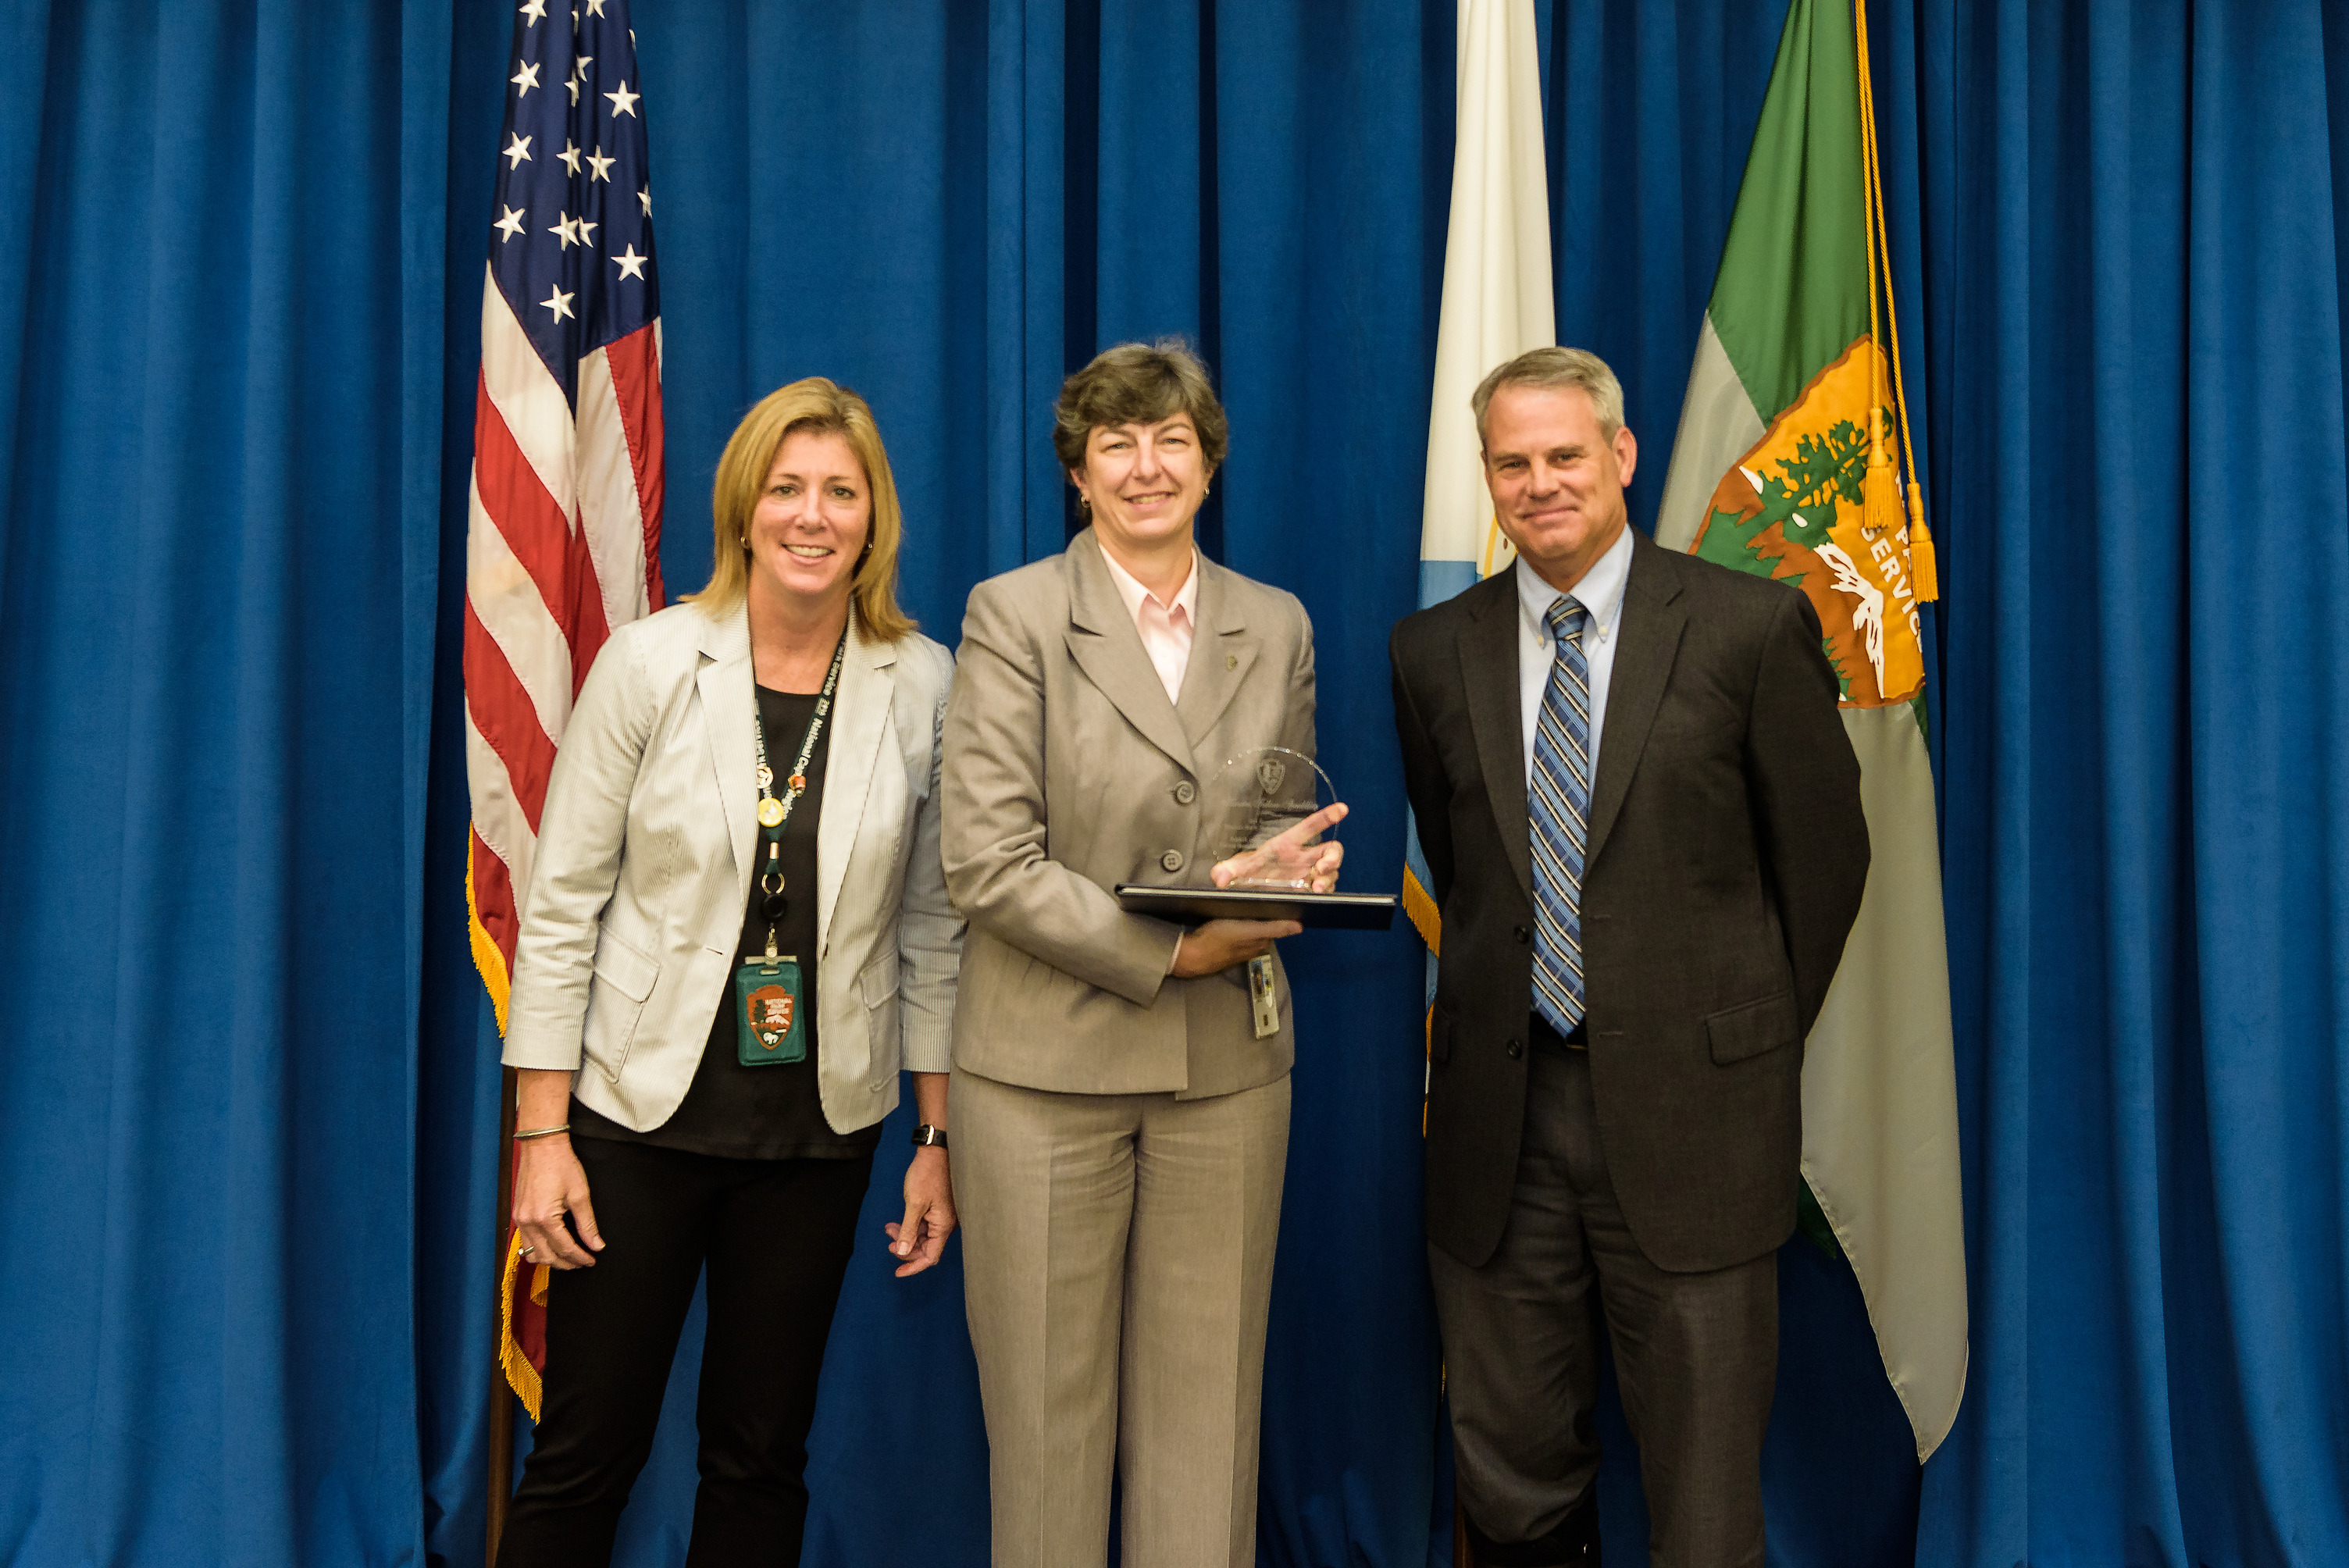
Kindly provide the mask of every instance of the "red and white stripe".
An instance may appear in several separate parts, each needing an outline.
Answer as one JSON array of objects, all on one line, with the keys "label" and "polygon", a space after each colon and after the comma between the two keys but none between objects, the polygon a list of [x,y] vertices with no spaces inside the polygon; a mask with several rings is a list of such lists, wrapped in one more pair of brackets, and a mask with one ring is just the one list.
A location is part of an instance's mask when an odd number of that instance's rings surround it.
[{"label": "red and white stripe", "polygon": [[[582,358],[576,414],[491,276],[484,279],[482,367],[479,383],[467,559],[463,661],[471,810],[471,878],[476,950],[502,1020],[514,946],[551,767],[578,688],[611,630],[660,607],[664,597],[658,561],[664,476],[659,328],[657,321]],[[493,975],[483,939],[498,959]]]}]

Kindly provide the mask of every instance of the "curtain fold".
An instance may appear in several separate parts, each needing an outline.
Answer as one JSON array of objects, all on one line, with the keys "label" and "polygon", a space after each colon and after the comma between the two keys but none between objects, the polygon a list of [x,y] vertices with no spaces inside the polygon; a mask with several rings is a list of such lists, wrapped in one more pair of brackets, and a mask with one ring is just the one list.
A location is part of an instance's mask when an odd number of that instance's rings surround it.
[{"label": "curtain fold", "polygon": [[[34,327],[35,294],[32,287],[34,240],[44,218],[39,175],[43,139],[37,129],[46,118],[51,30],[46,0],[18,0],[0,16],[0,34],[11,46],[0,63],[0,102],[9,106],[10,127],[30,129],[0,141],[0,190],[21,193],[17,201],[0,204],[0,494],[14,493],[15,481],[24,469],[19,439],[19,411],[27,388],[26,341]],[[0,511],[0,593],[5,593],[16,531],[12,508]]]},{"label": "curtain fold", "polygon": [[[481,351],[481,278],[492,212],[493,160],[502,122],[512,10],[491,0],[407,0],[405,64],[423,93],[436,77],[442,86],[418,107],[419,138],[439,144],[438,166],[415,170],[419,204],[437,180],[440,191],[434,215],[408,214],[419,269],[429,264],[426,232],[439,231],[438,312],[415,312],[412,329],[419,344],[408,410],[422,470],[428,442],[436,480],[418,482],[404,515],[428,530],[438,564],[424,610],[411,612],[410,627],[429,626],[424,846],[416,871],[423,886],[417,1036],[415,1340],[424,1563],[478,1563],[484,1553],[489,1390],[502,1380],[493,1355],[500,1237],[497,1223],[501,1077],[496,1021],[471,956],[465,882],[471,805],[463,766],[462,624],[473,427]],[[438,428],[422,424],[429,407]]]},{"label": "curtain fold", "polygon": [[[1452,164],[1454,22],[1448,8],[1392,4],[1278,8],[1236,0],[1215,7],[1212,71],[1214,200],[1206,206],[1216,265],[1200,315],[1233,433],[1203,538],[1228,566],[1298,593],[1315,629],[1318,759],[1352,810],[1342,829],[1350,885],[1385,892],[1400,886],[1404,821],[1384,645],[1392,622],[1416,603],[1424,448]],[[1424,1563],[1429,1546],[1437,1389],[1433,1316],[1425,1284],[1421,1179],[1423,952],[1405,921],[1376,937],[1314,932],[1284,944],[1299,1027],[1288,1161],[1267,1348],[1257,1561],[1276,1568]]]}]

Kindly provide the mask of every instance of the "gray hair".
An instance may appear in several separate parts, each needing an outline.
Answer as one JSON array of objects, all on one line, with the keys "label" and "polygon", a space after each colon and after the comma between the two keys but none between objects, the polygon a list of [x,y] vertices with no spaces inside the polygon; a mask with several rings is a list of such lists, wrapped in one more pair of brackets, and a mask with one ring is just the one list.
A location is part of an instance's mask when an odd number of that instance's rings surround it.
[{"label": "gray hair", "polygon": [[1609,441],[1623,426],[1624,406],[1621,385],[1609,366],[1594,354],[1574,347],[1554,346],[1531,349],[1493,369],[1473,393],[1471,402],[1481,445],[1485,441],[1488,408],[1493,397],[1504,387],[1521,386],[1552,389],[1580,388],[1589,397],[1603,439]]}]

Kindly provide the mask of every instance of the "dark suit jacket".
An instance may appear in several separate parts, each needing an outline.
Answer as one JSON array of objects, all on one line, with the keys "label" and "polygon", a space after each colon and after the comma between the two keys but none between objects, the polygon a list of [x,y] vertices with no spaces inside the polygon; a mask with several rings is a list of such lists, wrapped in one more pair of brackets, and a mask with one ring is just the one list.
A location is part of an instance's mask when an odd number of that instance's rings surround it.
[{"label": "dark suit jacket", "polygon": [[[1658,547],[1636,531],[1594,785],[1581,910],[1590,1064],[1603,1154],[1634,1241],[1659,1267],[1684,1273],[1732,1266],[1774,1249],[1792,1233],[1799,1177],[1801,1044],[1821,1006],[1861,898],[1869,857],[1857,761],[1843,729],[1816,613],[1795,589]],[[1491,1257],[1504,1229],[1515,1184],[1525,1108],[1534,905],[1518,675],[1519,603],[1512,570],[1401,622],[1391,637],[1395,709],[1407,788],[1443,919],[1426,1135],[1426,1221],[1430,1241],[1473,1267]]]}]

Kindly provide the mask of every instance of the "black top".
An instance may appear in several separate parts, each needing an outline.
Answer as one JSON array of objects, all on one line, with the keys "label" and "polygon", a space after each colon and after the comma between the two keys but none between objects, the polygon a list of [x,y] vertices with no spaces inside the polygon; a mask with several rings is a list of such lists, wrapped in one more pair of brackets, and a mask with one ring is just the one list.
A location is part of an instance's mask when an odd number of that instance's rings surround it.
[{"label": "black top", "polygon": [[[666,1123],[644,1132],[628,1129],[573,1100],[570,1116],[574,1135],[630,1140],[709,1155],[759,1159],[862,1157],[878,1146],[878,1124],[844,1135],[833,1131],[823,1118],[818,1085],[817,841],[824,774],[833,728],[838,717],[837,701],[806,767],[807,789],[792,809],[780,845],[787,904],[776,929],[778,952],[800,957],[806,1057],[801,1063],[744,1066],[738,1059],[737,998],[731,968],[699,1066],[682,1102]],[[816,695],[785,693],[757,687],[767,754],[780,786],[787,779],[814,711]],[[735,962],[764,954],[768,925],[755,878],[746,906]],[[767,836],[761,829],[753,841],[762,861]]]}]

